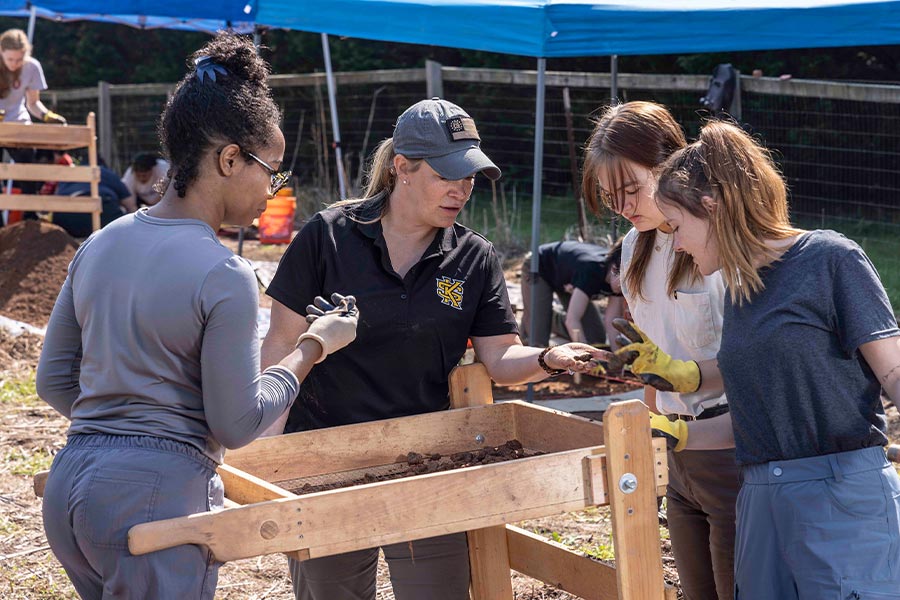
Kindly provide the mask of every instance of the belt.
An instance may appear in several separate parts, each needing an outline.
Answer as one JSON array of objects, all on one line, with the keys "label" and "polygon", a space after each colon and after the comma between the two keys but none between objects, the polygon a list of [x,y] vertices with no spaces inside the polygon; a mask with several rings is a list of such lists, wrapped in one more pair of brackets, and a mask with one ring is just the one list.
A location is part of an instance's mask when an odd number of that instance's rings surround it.
[{"label": "belt", "polygon": [[729,412],[729,407],[727,403],[720,405],[709,407],[704,410],[697,416],[690,415],[672,414],[666,415],[671,422],[680,419],[687,421],[703,420],[719,416]]}]

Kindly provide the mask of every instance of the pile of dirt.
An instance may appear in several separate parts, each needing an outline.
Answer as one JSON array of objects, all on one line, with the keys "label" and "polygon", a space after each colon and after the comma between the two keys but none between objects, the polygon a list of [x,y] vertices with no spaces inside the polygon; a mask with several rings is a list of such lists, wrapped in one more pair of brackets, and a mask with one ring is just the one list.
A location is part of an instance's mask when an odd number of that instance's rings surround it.
[{"label": "pile of dirt", "polygon": [[405,456],[398,457],[396,465],[387,466],[378,471],[368,471],[359,476],[326,483],[306,483],[296,487],[290,485],[289,490],[293,493],[300,495],[363,484],[391,480],[425,474],[513,460],[543,454],[541,451],[526,450],[518,440],[509,440],[504,445],[456,453],[446,456],[437,453],[425,454],[410,452]]},{"label": "pile of dirt", "polygon": [[46,326],[56,299],[67,273],[67,268],[77,249],[79,243],[63,229],[47,222],[30,220],[17,223],[0,229],[0,314],[19,321],[42,327]]}]

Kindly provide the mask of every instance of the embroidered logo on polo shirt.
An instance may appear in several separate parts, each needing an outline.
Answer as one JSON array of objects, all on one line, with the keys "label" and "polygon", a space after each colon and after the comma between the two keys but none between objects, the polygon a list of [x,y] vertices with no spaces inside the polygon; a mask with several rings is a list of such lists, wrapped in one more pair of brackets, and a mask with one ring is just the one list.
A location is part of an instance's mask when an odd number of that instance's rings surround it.
[{"label": "embroidered logo on polo shirt", "polygon": [[458,310],[462,310],[461,304],[463,299],[464,289],[464,280],[453,279],[445,276],[436,279],[437,283],[436,292],[442,303]]},{"label": "embroidered logo on polo shirt", "polygon": [[452,141],[471,140],[481,141],[478,133],[473,119],[466,117],[453,117],[446,120],[446,126]]}]

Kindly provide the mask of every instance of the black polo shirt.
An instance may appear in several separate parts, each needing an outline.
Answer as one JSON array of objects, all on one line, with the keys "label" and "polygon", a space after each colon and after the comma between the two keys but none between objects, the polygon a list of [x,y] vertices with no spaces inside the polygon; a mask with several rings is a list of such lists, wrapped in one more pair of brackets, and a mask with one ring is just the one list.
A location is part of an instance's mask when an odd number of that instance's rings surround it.
[{"label": "black polo shirt", "polygon": [[591,297],[599,295],[615,295],[606,279],[610,265],[607,259],[610,250],[596,245],[572,241],[565,241],[540,245],[539,250],[539,274],[557,293],[563,293],[566,284],[571,284]]},{"label": "black polo shirt", "polygon": [[288,421],[287,432],[432,412],[448,408],[448,375],[464,354],[468,338],[518,333],[500,263],[492,244],[478,234],[458,224],[439,231],[421,259],[402,279],[392,269],[380,222],[361,224],[349,219],[341,209],[328,209],[317,214],[303,227],[284,254],[267,294],[301,315],[317,295],[352,294],[357,298],[360,314],[356,340],[315,367],[302,384]]}]

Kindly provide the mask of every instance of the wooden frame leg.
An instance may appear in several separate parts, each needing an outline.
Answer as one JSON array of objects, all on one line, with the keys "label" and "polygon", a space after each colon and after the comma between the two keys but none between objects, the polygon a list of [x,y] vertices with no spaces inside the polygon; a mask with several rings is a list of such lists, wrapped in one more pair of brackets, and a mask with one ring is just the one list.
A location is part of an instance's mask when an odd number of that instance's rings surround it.
[{"label": "wooden frame leg", "polygon": [[[510,571],[506,527],[498,526],[467,532],[471,575],[471,600],[513,600],[513,595]],[[451,408],[457,408],[484,405],[493,403],[491,381],[483,364],[475,363],[455,368],[450,374],[450,392]]]},{"label": "wooden frame leg", "polygon": [[647,407],[637,399],[614,404],[605,412],[603,420],[609,484],[608,494],[610,502],[617,575],[620,600],[662,600],[665,596],[656,501],[656,481],[653,475],[657,452],[651,442],[649,414]]}]

